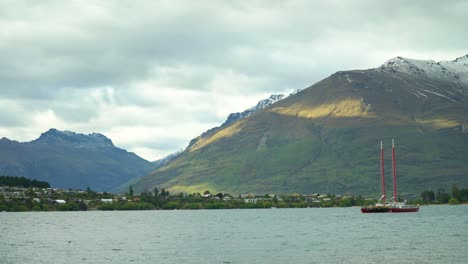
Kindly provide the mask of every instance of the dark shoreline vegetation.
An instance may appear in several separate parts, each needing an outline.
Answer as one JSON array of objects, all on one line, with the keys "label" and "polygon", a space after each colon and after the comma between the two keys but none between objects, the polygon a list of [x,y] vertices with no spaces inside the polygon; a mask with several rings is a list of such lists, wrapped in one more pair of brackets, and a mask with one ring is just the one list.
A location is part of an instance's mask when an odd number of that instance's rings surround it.
[{"label": "dark shoreline vegetation", "polygon": [[[59,189],[41,186],[50,186],[45,182],[40,182],[40,186],[30,185],[32,181],[22,177],[7,177],[1,176],[0,180],[8,178],[8,182],[18,182],[22,184],[15,186],[4,184],[0,185],[0,211],[14,212],[23,211],[76,211],[99,210],[107,211],[118,210],[164,210],[185,209],[189,210],[200,209],[241,209],[264,208],[310,208],[363,206],[373,204],[377,200],[356,196],[344,196],[329,194],[314,194],[306,195],[302,194],[274,195],[267,194],[259,195],[232,196],[225,193],[212,194],[207,190],[202,194],[198,193],[188,194],[180,193],[174,195],[164,189],[159,190],[158,188],[135,195],[131,186],[126,195],[121,195],[103,192],[96,192],[87,187],[87,190]],[[453,204],[468,203],[468,189],[459,188],[454,184],[451,195],[440,188],[436,193],[429,190],[421,193],[421,199],[408,202],[415,204]]]},{"label": "dark shoreline vegetation", "polygon": [[31,187],[46,188],[50,188],[50,184],[49,183],[44,181],[40,181],[33,179],[32,180],[25,177],[4,176],[0,176],[0,186],[19,187],[27,187],[25,188]]}]

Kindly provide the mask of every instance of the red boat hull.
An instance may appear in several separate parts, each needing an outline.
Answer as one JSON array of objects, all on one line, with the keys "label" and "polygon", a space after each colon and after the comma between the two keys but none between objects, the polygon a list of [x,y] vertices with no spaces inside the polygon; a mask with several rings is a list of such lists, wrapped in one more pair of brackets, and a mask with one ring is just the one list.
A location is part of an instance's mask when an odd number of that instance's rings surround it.
[{"label": "red boat hull", "polygon": [[417,212],[419,211],[419,207],[415,207],[413,208],[390,208],[390,211],[393,213],[398,213],[413,212]]}]

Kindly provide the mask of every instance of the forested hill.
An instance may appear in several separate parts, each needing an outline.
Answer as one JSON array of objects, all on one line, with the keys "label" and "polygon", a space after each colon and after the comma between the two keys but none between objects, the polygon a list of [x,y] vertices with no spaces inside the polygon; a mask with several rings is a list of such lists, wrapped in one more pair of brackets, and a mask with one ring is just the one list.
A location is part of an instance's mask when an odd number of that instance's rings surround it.
[{"label": "forested hill", "polygon": [[14,186],[19,187],[23,187],[30,188],[28,187],[46,188],[50,188],[50,184],[48,182],[25,178],[26,177],[5,176],[0,176],[0,186],[7,186],[14,187]]}]

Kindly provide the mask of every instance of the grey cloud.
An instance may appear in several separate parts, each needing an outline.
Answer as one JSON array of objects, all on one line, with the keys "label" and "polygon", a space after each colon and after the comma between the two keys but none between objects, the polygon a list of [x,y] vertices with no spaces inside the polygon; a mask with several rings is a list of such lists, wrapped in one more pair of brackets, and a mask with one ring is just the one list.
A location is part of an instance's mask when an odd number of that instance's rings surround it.
[{"label": "grey cloud", "polygon": [[[381,35],[383,42],[374,44],[385,46],[385,39],[397,39],[402,47],[414,48],[421,45],[426,48],[461,47],[467,40],[466,34],[453,34],[454,30],[462,33],[468,19],[456,10],[467,6],[463,2],[443,3],[422,1],[382,3],[371,1],[318,3],[306,1],[276,2],[262,1],[252,4],[212,1],[196,2],[176,2],[171,5],[153,2],[138,6],[129,2],[102,2],[101,6],[78,8],[76,20],[68,18],[74,5],[66,2],[56,2],[36,4],[34,10],[22,9],[2,18],[2,22],[9,26],[12,33],[7,35],[1,46],[2,70],[2,80],[3,84],[22,93],[36,87],[53,89],[57,87],[90,87],[102,85],[118,85],[134,80],[147,78],[153,68],[182,64],[195,65],[207,65],[231,69],[254,76],[279,74],[278,79],[294,79],[295,74],[290,72],[304,71],[303,65],[280,65],[270,57],[272,53],[295,48],[308,43],[319,43],[325,37],[346,32],[354,32],[357,38],[365,37],[369,32]],[[334,67],[326,62],[327,54],[318,54],[312,50],[304,50],[303,56],[309,56],[321,61],[328,74]],[[15,32],[8,20],[13,18],[24,23],[33,31]],[[235,50],[239,48],[247,48],[253,51],[248,57],[242,57]],[[36,20],[40,14],[49,17],[49,11],[52,18],[46,19],[49,24],[43,25]],[[190,88],[202,89],[203,85],[191,83]],[[435,32],[427,34],[427,27]],[[94,16],[85,13],[94,10]],[[201,83],[207,79],[202,77]]]},{"label": "grey cloud", "polygon": [[0,129],[1,127],[8,128],[12,128],[20,126],[26,125],[26,120],[25,120],[21,118],[20,117],[22,113],[18,111],[15,111],[7,110],[5,111],[0,111]]},{"label": "grey cloud", "polygon": [[153,140],[146,143],[145,142],[145,147],[146,147],[162,151],[163,152],[167,153],[181,148],[181,146],[185,146],[184,147],[188,145],[188,141],[179,138],[165,137],[164,138],[160,138],[154,139]]}]

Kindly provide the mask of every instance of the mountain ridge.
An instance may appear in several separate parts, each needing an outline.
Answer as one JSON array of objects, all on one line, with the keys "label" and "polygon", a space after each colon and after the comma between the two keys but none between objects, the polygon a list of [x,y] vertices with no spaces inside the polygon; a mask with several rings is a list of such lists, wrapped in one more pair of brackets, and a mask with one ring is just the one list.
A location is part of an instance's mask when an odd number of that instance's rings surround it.
[{"label": "mountain ridge", "polygon": [[211,128],[204,132],[199,136],[191,140],[190,140],[189,144],[187,148],[191,147],[194,144],[201,138],[206,137],[213,134],[235,122],[241,119],[246,118],[258,111],[271,105],[290,96],[300,92],[299,88],[288,95],[280,94],[273,94],[266,98],[259,101],[256,105],[249,108],[241,112],[236,112],[229,114],[226,120],[219,126]]},{"label": "mountain ridge", "polygon": [[[468,87],[459,80],[466,76],[458,73],[458,78],[443,73],[443,69],[427,61],[415,67],[394,65],[363,70],[339,71],[294,95],[279,101],[208,135],[202,136],[175,159],[134,184],[135,190],[141,191],[156,186],[179,192],[187,192],[209,190],[237,193],[252,192],[260,193],[271,192],[305,192],[356,193],[365,194],[378,192],[378,159],[376,142],[396,138],[402,151],[400,164],[402,191],[416,193],[429,185],[447,188],[453,183],[468,184],[468,159],[468,138],[466,133],[468,125],[468,106],[467,101]],[[464,66],[464,56],[456,60]]]},{"label": "mountain ridge", "polygon": [[100,133],[92,133],[87,135],[68,131],[60,131],[56,129],[51,129],[41,134],[40,138],[27,142],[19,142],[4,138],[0,141],[0,175],[23,176],[48,182],[55,187],[84,189],[88,187],[100,191],[108,191],[133,178],[149,173],[155,167],[150,162],[136,155],[136,154],[114,146],[110,139]]}]

